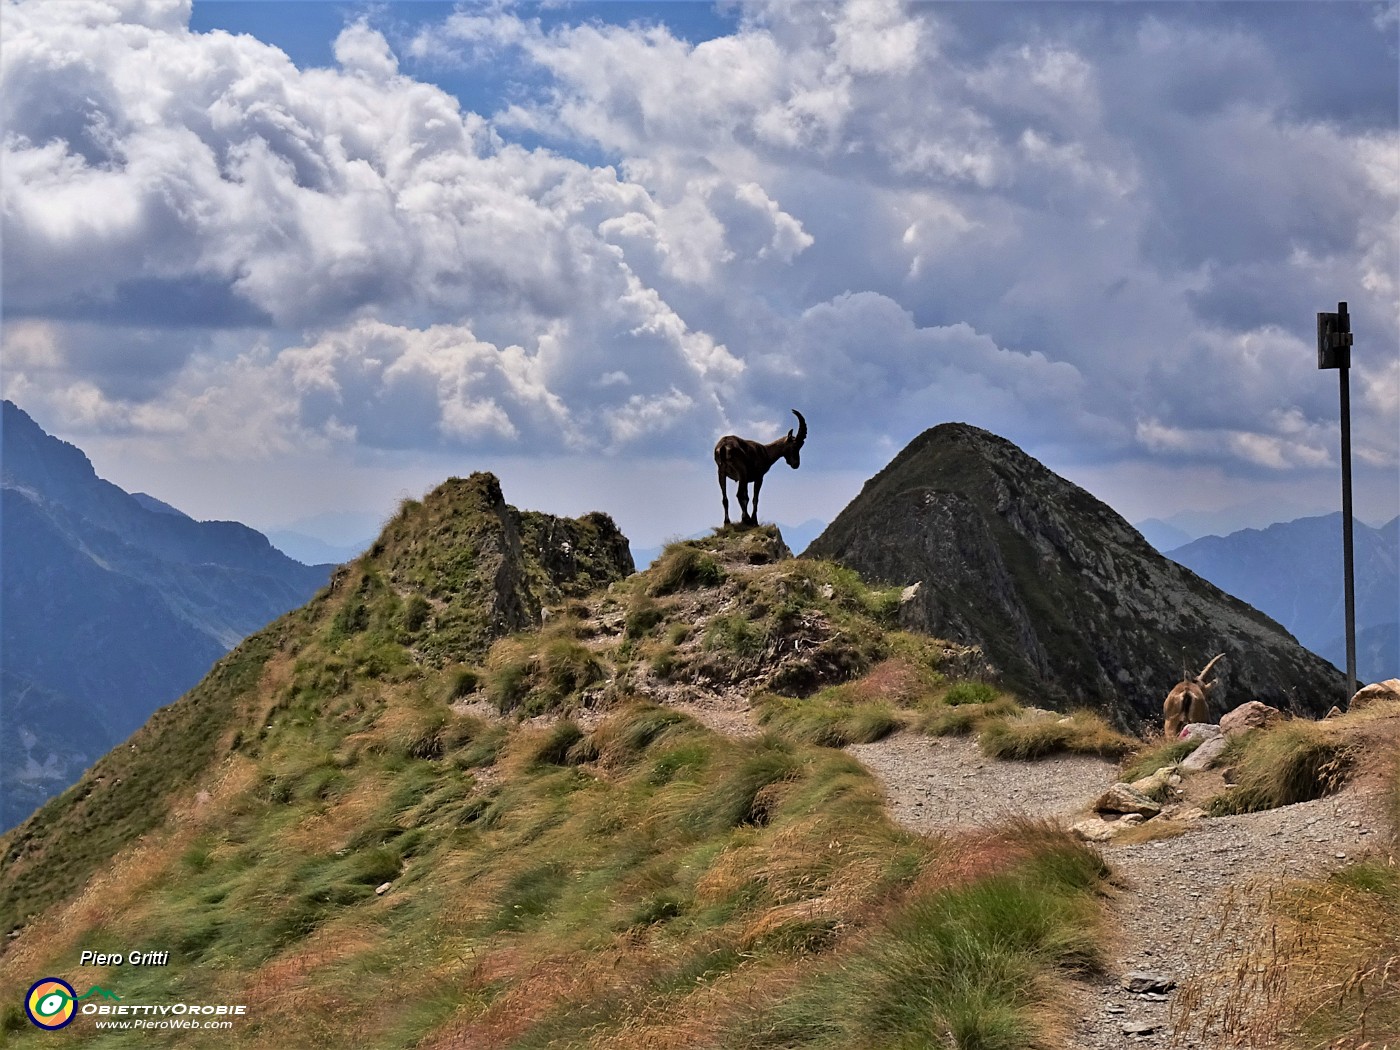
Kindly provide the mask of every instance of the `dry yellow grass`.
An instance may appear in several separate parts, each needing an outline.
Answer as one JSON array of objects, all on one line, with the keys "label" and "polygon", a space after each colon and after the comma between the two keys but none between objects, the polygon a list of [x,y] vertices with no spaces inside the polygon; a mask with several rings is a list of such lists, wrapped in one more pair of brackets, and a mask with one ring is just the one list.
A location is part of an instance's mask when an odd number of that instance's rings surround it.
[{"label": "dry yellow grass", "polygon": [[310,816],[285,830],[279,838],[286,849],[300,855],[310,855],[329,852],[344,845],[375,814],[382,804],[385,785],[381,777],[365,776],[355,781],[349,791],[323,810]]},{"label": "dry yellow grass", "polygon": [[[138,925],[154,905],[149,899],[149,890],[166,875],[171,867],[220,810],[222,805],[245,789],[257,775],[252,763],[238,756],[231,756],[207,785],[184,799],[175,809],[163,830],[149,835],[114,858],[113,862],[93,877],[73,899],[48,914],[43,922],[28,923],[0,958],[0,983],[22,983],[44,959],[78,959],[87,929]],[[80,977],[95,979],[107,972],[85,967]]]}]

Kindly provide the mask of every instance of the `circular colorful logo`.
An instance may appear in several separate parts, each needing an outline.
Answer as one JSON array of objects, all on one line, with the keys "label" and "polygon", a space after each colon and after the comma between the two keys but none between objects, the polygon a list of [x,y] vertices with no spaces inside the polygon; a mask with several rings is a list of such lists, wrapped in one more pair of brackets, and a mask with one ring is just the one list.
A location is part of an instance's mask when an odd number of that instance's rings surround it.
[{"label": "circular colorful logo", "polygon": [[25,1001],[25,1007],[28,1018],[34,1025],[47,1030],[57,1030],[71,1023],[76,1013],[76,992],[72,986],[61,979],[49,977],[35,982],[30,988]]}]

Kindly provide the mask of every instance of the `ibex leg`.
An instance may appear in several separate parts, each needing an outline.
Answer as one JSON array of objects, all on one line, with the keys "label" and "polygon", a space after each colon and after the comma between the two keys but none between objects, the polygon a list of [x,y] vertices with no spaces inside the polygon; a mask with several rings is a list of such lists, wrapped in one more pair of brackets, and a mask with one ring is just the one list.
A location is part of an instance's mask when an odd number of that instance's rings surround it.
[{"label": "ibex leg", "polygon": [[749,521],[748,500],[748,482],[742,481],[738,483],[737,492],[741,510],[741,524],[745,524]]},{"label": "ibex leg", "polygon": [[722,470],[718,474],[718,482],[721,490],[724,513],[724,525],[731,525],[729,514],[729,502],[727,492],[726,478]]},{"label": "ibex leg", "polygon": [[762,481],[762,476],[754,480],[754,490],[752,514],[749,520],[751,524],[757,526],[758,522],[758,511],[759,493],[761,489]]}]

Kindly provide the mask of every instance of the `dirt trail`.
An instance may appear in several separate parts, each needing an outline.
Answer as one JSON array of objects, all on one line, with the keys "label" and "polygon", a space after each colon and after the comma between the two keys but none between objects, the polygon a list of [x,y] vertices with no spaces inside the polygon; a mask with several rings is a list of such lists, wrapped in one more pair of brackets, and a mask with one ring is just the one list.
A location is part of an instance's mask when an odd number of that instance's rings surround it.
[{"label": "dirt trail", "polygon": [[[1172,1006],[1179,993],[1135,995],[1122,988],[1124,976],[1140,970],[1160,975],[1179,986],[1194,977],[1230,971],[1254,933],[1243,913],[1230,903],[1251,897],[1282,877],[1321,873],[1351,862],[1379,839],[1380,816],[1372,793],[1355,786],[1333,797],[1258,814],[1198,821],[1181,836],[1133,845],[1101,847],[1121,889],[1112,904],[1117,928],[1104,975],[1084,982],[1078,995],[1073,1044],[1076,1050],[1103,1050],[1117,1047],[1218,1049],[1228,1044],[1217,1032],[1184,1034],[1172,1042]],[[923,832],[993,823],[1010,813],[1065,819],[1081,812],[1117,777],[1116,763],[1084,757],[1052,758],[1029,764],[985,759],[970,739],[935,739],[904,733],[881,742],[849,748],[885,785],[892,815],[904,826]],[[1225,988],[1223,982],[1205,982],[1217,994]]]},{"label": "dirt trail", "polygon": [[1003,762],[984,757],[972,739],[954,736],[938,738],[905,732],[871,744],[854,745],[846,749],[872,771],[884,785],[891,813],[900,824],[919,831],[949,830],[994,822],[1014,814],[1036,817],[1066,817],[1076,813],[1118,778],[1116,762],[1081,755],[1034,763]]}]

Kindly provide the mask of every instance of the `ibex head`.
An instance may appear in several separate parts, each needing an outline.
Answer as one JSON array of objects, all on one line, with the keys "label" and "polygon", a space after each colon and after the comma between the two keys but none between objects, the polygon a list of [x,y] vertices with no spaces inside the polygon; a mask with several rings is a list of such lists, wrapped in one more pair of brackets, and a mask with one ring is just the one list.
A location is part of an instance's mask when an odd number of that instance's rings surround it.
[{"label": "ibex head", "polygon": [[787,443],[783,458],[791,468],[796,469],[800,464],[800,450],[807,434],[807,426],[804,418],[801,413],[793,408],[792,413],[797,417],[799,424],[796,434],[790,429],[787,434],[786,439]]}]

